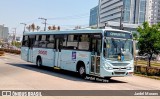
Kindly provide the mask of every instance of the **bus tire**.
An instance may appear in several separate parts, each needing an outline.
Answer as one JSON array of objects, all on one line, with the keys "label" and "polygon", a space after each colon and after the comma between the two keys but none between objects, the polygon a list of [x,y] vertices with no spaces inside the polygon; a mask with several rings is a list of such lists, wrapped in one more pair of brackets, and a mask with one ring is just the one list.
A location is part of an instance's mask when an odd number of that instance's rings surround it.
[{"label": "bus tire", "polygon": [[110,80],[112,78],[110,77],[105,77],[106,80]]},{"label": "bus tire", "polygon": [[78,67],[78,72],[81,78],[85,78],[86,74],[85,70],[86,72],[85,67],[83,64],[80,64],[79,69]]},{"label": "bus tire", "polygon": [[38,67],[42,66],[42,61],[41,57],[38,57],[36,63],[36,64]]}]

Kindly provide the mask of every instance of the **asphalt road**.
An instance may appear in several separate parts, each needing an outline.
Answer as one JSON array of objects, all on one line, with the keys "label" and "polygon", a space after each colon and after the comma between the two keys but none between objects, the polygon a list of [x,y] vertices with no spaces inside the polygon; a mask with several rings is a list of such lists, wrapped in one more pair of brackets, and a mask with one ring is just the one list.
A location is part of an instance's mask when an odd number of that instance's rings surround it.
[{"label": "asphalt road", "polygon": [[[21,59],[19,55],[7,54],[4,56],[0,56],[0,90],[160,90],[160,80],[155,80],[153,79],[136,76],[128,77],[117,77],[113,78],[108,82],[110,83],[105,83],[97,81],[94,81],[82,79],[75,73],[70,72],[66,71],[53,70],[53,68],[49,68],[45,67],[39,68],[37,67],[33,64],[26,62],[22,60]],[[68,98],[69,99],[82,98],[89,99],[87,98],[96,99],[107,99],[105,98],[117,99],[117,97],[93,97],[87,96],[69,97],[58,96],[54,97],[42,97],[47,99],[50,98],[58,99],[62,98],[64,99]],[[160,99],[160,97],[159,96],[155,97],[147,96],[135,96],[129,97],[127,96],[118,98],[127,98],[132,99],[130,98],[136,99],[134,98],[143,99]],[[9,98],[7,97],[3,97],[3,98]],[[15,99],[19,98],[21,97],[15,97],[17,98]],[[25,98],[27,97],[22,97]],[[36,98],[38,97],[33,97]]]}]

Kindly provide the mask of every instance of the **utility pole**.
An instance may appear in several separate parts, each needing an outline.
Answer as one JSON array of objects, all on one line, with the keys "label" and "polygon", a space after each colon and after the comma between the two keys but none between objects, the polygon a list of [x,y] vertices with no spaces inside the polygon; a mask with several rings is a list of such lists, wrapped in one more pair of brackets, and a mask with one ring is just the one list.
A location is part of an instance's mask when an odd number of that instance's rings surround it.
[{"label": "utility pole", "polygon": [[16,28],[12,28],[14,29],[14,41],[16,41]]},{"label": "utility pole", "polygon": [[120,30],[122,30],[123,24],[122,25],[123,13],[123,7],[119,8],[121,9],[121,13],[120,20]]},{"label": "utility pole", "polygon": [[24,29],[23,33],[24,35],[25,29],[27,24],[25,23],[19,23],[23,25],[24,25]]},{"label": "utility pole", "polygon": [[43,20],[44,20],[45,28],[44,26],[44,31],[46,31],[46,26],[47,22],[46,24],[47,19],[45,18],[37,18]]}]

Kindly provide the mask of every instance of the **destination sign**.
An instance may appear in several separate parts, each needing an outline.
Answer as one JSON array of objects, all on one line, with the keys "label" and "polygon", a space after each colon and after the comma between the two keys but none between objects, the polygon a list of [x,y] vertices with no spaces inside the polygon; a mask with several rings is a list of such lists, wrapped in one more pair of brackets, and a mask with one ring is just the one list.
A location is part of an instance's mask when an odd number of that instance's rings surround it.
[{"label": "destination sign", "polygon": [[129,33],[121,32],[117,32],[113,31],[115,32],[110,31],[106,31],[104,35],[104,36],[109,37],[122,38],[128,39],[132,39],[132,35]]}]

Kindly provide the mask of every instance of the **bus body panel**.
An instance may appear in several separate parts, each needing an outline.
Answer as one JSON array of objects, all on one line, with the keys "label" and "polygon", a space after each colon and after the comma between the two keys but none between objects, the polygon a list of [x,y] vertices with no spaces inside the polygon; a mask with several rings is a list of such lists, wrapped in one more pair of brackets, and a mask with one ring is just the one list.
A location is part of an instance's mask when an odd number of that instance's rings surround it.
[{"label": "bus body panel", "polygon": [[91,63],[90,64],[91,56],[91,52],[83,51],[77,51],[77,64],[80,60],[81,61],[83,62],[85,66],[86,74],[89,74],[90,73],[90,69]]},{"label": "bus body panel", "polygon": [[28,60],[29,62],[33,62],[33,48],[29,48],[28,51]]},{"label": "bus body panel", "polygon": [[89,65],[90,59],[90,52],[85,51],[87,52],[82,51],[68,50],[61,50],[61,68],[67,70],[68,70],[76,72],[77,70],[77,64],[80,60],[81,61],[84,63],[86,69],[86,73],[89,74],[89,67],[90,63]]},{"label": "bus body panel", "polygon": [[33,56],[33,62],[36,63],[38,55],[39,56],[40,56],[42,60],[42,65],[50,67],[53,67],[54,65],[54,56],[55,50],[53,49],[37,48],[33,48],[34,52],[33,50],[33,54],[34,58]]},{"label": "bus body panel", "polygon": [[24,61],[28,61],[28,52],[29,50],[28,49],[30,48],[26,47],[21,47],[21,53],[22,51],[21,56],[21,57]]}]

